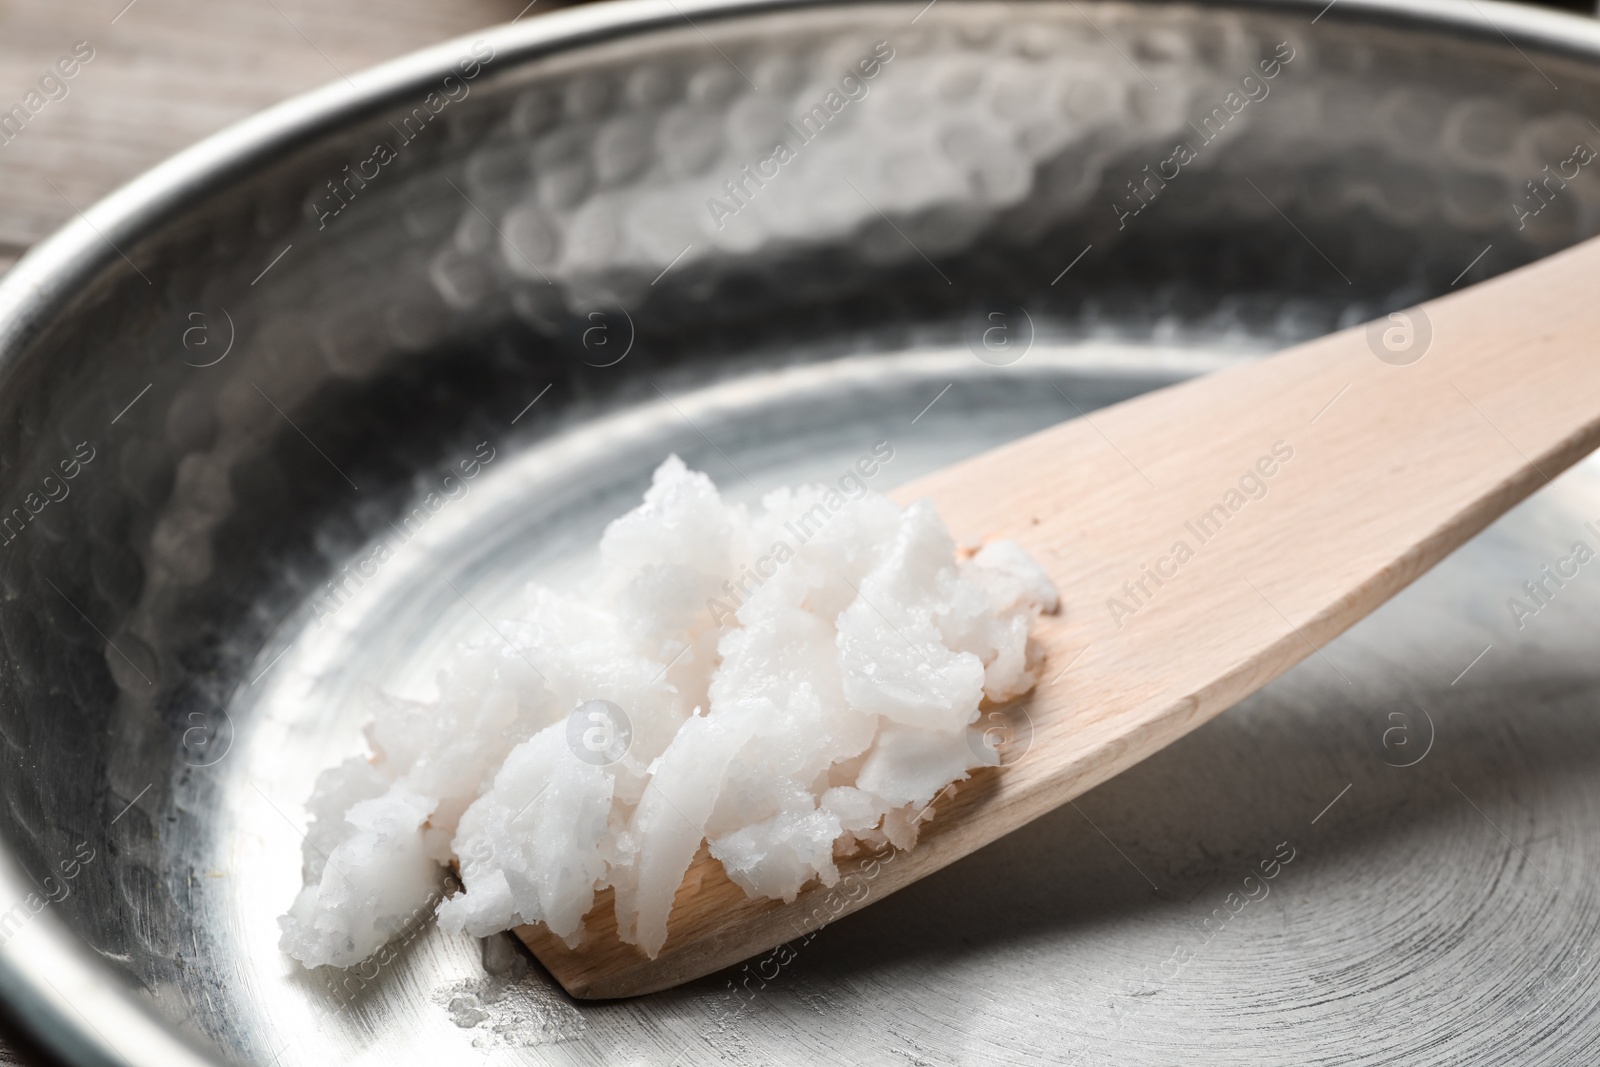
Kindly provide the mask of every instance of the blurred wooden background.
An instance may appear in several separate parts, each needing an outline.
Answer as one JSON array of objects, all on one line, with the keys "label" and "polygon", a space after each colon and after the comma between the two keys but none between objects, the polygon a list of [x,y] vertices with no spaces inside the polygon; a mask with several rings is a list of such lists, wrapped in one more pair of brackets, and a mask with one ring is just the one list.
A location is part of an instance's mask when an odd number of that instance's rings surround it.
[{"label": "blurred wooden background", "polygon": [[12,139],[0,130],[0,273],[34,243],[117,186],[180,149],[270,104],[423,46],[519,17],[531,18],[558,5],[555,0],[447,0],[77,0],[0,0],[0,116],[23,99],[77,42],[88,42],[94,55],[66,85],[67,95],[46,103]]}]

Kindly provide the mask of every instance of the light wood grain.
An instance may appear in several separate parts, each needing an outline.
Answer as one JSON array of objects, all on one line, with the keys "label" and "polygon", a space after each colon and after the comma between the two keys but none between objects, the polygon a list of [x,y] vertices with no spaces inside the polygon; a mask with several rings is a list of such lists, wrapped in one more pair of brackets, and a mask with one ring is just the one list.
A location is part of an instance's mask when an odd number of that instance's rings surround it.
[{"label": "light wood grain", "polygon": [[[516,17],[528,0],[454,0],[445,4],[414,0],[263,0],[247,3],[177,0],[80,0],[71,3],[0,0],[0,111],[18,103],[77,41],[88,41],[95,55],[67,84],[68,95],[45,105],[11,142],[0,145],[0,271],[29,246],[122,183],[183,148],[271,104],[404,53]],[[557,0],[539,0],[525,18],[557,6]]]},{"label": "light wood grain", "polygon": [[[1340,671],[1321,648],[1520,500],[1600,443],[1600,306],[1591,295],[1600,278],[1600,242],[1593,242],[1424,307],[1435,337],[1421,362],[1399,367],[1379,360],[1359,327],[1264,361],[1148,395],[1057,427],[921,480],[895,495],[932,498],[959,538],[1017,539],[1051,571],[1064,596],[1061,616],[1044,620],[1037,634],[1049,657],[1043,683],[1025,707],[1034,727],[1031,748],[1013,765],[976,775],[939,807],[916,847],[845,893],[815,886],[791,905],[747,899],[703,854],[680,890],[663,952],[654,962],[616,940],[609,914],[596,914],[592,941],[575,952],[536,931],[519,932],[571,994],[613,998],[666,988],[771,949],[923,877],[1066,802],[1173,741],[1313,654],[1320,670]],[[1215,505],[1216,531],[1202,542],[1195,523]],[[739,976],[767,976],[793,946]],[[1177,543],[1185,542],[1194,555],[1175,569]],[[1144,568],[1159,565],[1170,576],[1157,585]]]}]

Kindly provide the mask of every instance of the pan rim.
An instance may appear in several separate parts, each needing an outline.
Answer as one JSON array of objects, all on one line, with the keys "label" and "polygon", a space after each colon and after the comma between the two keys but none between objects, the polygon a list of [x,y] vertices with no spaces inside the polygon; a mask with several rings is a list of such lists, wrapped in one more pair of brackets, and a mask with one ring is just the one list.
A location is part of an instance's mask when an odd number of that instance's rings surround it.
[{"label": "pan rim", "polygon": [[[450,72],[464,48],[481,41],[494,46],[497,64],[516,67],[554,54],[699,22],[716,22],[793,10],[858,7],[854,0],[609,0],[469,34],[414,52],[292,98],[229,126],[125,183],[29,250],[0,281],[0,382],[14,372],[30,344],[84,287],[121,257],[115,249],[136,243],[174,220],[196,203],[244,179],[255,167],[408,98]],[[60,1060],[75,1067],[206,1067],[226,1062],[182,1037],[135,994],[131,986],[51,914],[41,914],[30,924],[26,955],[16,944],[0,944],[0,1002],[22,1030]],[[1491,0],[1478,0],[1469,9],[1451,0],[1210,0],[1200,0],[1201,7],[1325,17],[1332,21],[1407,28],[1600,64],[1600,23],[1587,17]],[[0,840],[0,901],[25,899],[32,887],[4,842]],[[873,7],[923,7],[923,0],[875,0]],[[1134,0],[1150,6],[1185,6],[1181,0]],[[1002,0],[948,0],[961,3],[1006,2]]]}]

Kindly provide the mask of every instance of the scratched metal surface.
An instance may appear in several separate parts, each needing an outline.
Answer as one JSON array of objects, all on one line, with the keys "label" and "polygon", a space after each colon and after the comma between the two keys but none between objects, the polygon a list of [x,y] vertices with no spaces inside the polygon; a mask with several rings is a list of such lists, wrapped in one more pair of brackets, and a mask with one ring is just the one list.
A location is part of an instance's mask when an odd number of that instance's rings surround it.
[{"label": "scratched metal surface", "polygon": [[[471,43],[284,114],[233,178],[215,170],[245,147],[213,149],[173,212],[133,195],[19,265],[0,288],[0,502],[9,511],[89,442],[70,489],[1,549],[0,917],[33,885],[60,898],[0,938],[0,988],[76,1061],[170,1065],[152,1034],[179,1033],[213,1059],[264,1064],[411,1064],[473,1054],[492,1064],[1583,1063],[1600,1047],[1589,950],[1595,938],[1600,667],[1592,653],[1600,590],[1591,562],[1520,621],[1506,603],[1581,540],[1600,548],[1600,468],[1586,464],[1517,510],[1368,621],[1253,699],[1070,807],[795,947],[793,957],[633,1002],[571,1003],[504,937],[481,943],[423,929],[378,973],[303,974],[275,951],[276,919],[296,889],[302,805],[317,771],[358,748],[367,692],[425,693],[443,650],[509,606],[526,578],[563,581],[668,450],[709,471],[735,496],[837,470],[874,439],[893,440],[897,481],[1102,403],[1381,314],[1600,232],[1600,192],[1586,174],[1529,201],[1522,183],[1568,158],[1600,107],[1600,30],[1485,3],[1491,24],[1427,6],[1272,7],[949,3],[748,8],[597,7],[494,33],[495,57],[370,179],[330,198],[329,181],[368,161]],[[496,459],[331,620],[315,618],[318,591],[485,441]],[[870,83],[729,215],[706,205],[882,41],[893,51]],[[1146,201],[1127,188],[1187,138],[1195,155]],[[1282,55],[1269,92],[1242,104],[1243,75]],[[116,1020],[130,1002],[158,1021],[148,1034]],[[1230,114],[1219,137],[1188,127],[1220,107]]]}]

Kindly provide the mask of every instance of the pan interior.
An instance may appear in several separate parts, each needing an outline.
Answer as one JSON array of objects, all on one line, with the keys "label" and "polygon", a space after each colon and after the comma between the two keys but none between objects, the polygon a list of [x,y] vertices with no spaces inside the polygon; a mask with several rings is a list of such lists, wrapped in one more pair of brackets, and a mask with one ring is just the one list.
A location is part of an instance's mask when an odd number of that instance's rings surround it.
[{"label": "pan interior", "polygon": [[[488,35],[450,67],[302,142],[130,241],[8,354],[0,396],[0,503],[18,519],[1,559],[0,842],[54,903],[0,949],[20,961],[30,938],[79,937],[173,1028],[247,1063],[416,1064],[471,1052],[495,1063],[1421,1063],[1576,1062],[1600,1044],[1583,974],[1600,915],[1583,875],[1599,854],[1595,632],[1600,586],[1583,567],[1540,600],[1523,586],[1600,540],[1600,473],[1589,463],[1561,478],[1359,627],[1248,702],[1078,802],[813,938],[783,967],[757,964],[636,1002],[573,1004],[505,937],[479,942],[422,926],[387,966],[305,974],[276,952],[276,920],[298,888],[302,807],[318,771],[357,751],[372,692],[426,697],[446,650],[515,609],[526,581],[571,582],[606,521],[632,505],[662,458],[675,451],[738,500],[805,479],[831,479],[879,440],[895,448],[879,489],[1109,402],[1398,310],[1600,232],[1600,190],[1586,173],[1527,200],[1526,183],[1596,139],[1600,70],[1522,42],[1395,17],[1150,3],[831,5],[674,23],[548,53],[522,28]],[[334,602],[326,590],[383,542],[393,556]],[[463,459],[493,457],[464,489],[445,491]]]}]

